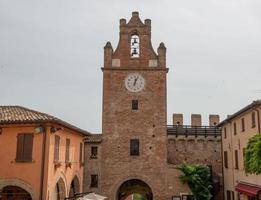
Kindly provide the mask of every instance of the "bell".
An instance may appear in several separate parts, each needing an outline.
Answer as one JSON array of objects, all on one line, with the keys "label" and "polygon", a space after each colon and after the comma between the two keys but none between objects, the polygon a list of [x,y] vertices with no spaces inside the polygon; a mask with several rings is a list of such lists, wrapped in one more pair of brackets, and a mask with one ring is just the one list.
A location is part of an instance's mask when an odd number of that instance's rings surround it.
[{"label": "bell", "polygon": [[134,38],[134,42],[133,40],[132,45],[139,43],[137,42],[137,38]]},{"label": "bell", "polygon": [[137,49],[138,48],[133,48],[133,51],[131,55],[134,56],[132,55],[137,55],[138,54]]}]

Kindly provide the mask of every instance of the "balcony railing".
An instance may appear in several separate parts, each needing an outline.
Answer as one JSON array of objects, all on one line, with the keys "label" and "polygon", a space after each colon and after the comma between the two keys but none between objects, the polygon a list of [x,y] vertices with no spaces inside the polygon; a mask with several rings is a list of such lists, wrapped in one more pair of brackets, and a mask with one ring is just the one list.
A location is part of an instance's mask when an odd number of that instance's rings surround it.
[{"label": "balcony railing", "polygon": [[204,137],[211,136],[215,136],[213,137],[221,136],[221,130],[219,127],[213,126],[200,126],[182,125],[167,125],[167,135],[171,135],[180,136],[180,135],[187,136],[206,136]]}]

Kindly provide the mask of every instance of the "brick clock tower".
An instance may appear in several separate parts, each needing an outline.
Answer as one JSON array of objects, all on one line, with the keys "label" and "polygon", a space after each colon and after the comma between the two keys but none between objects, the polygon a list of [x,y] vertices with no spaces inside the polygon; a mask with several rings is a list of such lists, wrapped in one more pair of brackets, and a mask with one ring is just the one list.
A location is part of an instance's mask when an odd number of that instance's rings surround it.
[{"label": "brick clock tower", "polygon": [[166,179],[165,175],[167,154],[166,117],[166,75],[168,71],[166,67],[166,49],[163,43],[160,43],[156,54],[151,43],[151,20],[147,19],[142,23],[138,12],[133,12],[131,18],[128,23],[125,19],[120,19],[120,36],[118,45],[115,52],[108,41],[104,48],[103,89],[102,139],[99,184],[99,191],[111,200],[119,200],[124,199],[131,194],[138,193],[150,200],[152,199],[161,200],[166,199],[165,191]]}]

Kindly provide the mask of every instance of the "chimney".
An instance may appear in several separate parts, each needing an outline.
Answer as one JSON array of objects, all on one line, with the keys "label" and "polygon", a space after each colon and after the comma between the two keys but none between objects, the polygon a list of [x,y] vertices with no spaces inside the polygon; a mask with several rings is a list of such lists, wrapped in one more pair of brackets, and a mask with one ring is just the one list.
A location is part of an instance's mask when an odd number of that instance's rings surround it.
[{"label": "chimney", "polygon": [[215,115],[211,114],[209,116],[209,126],[216,126],[220,121],[220,119],[219,115]]},{"label": "chimney", "polygon": [[183,114],[174,113],[173,116],[173,125],[183,125]]},{"label": "chimney", "polygon": [[199,114],[192,114],[191,117],[191,126],[202,126],[202,124],[201,115]]}]

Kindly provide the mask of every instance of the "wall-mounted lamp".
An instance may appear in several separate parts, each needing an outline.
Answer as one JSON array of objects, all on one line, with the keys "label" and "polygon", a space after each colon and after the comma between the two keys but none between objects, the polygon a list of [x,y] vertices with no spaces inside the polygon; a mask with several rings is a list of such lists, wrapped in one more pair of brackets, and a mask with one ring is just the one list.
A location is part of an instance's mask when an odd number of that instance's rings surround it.
[{"label": "wall-mounted lamp", "polygon": [[64,129],[60,127],[58,128],[52,126],[50,129],[50,132],[53,133],[54,133],[60,130],[62,130]]},{"label": "wall-mounted lamp", "polygon": [[44,132],[44,128],[40,126],[35,128],[35,133],[43,133]]}]

